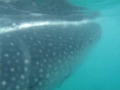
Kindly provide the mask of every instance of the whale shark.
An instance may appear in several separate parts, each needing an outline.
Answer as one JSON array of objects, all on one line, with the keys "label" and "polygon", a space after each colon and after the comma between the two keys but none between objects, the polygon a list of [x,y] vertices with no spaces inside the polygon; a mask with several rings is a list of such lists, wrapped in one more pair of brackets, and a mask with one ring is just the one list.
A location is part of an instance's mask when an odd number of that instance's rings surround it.
[{"label": "whale shark", "polygon": [[[69,4],[63,0],[59,1],[55,0],[49,0],[49,3],[45,0],[40,3],[36,0],[32,4],[32,0],[28,1],[20,0],[10,0],[8,3],[8,0],[4,0],[4,1],[0,1],[1,2],[0,9],[1,13],[0,20],[1,25],[0,26],[0,89],[3,90],[53,90],[59,83],[64,82],[65,79],[71,75],[73,70],[82,63],[83,59],[82,57],[86,55],[90,48],[100,39],[101,35],[101,29],[100,25],[89,20],[89,18],[93,18],[91,17],[85,17],[78,12],[74,12],[74,10],[84,9],[82,8],[73,6]],[[9,8],[6,9],[5,6],[3,11],[3,8],[4,5],[8,5]],[[16,16],[17,12],[19,12],[18,15],[17,14]],[[28,9],[27,7],[28,4]]]}]

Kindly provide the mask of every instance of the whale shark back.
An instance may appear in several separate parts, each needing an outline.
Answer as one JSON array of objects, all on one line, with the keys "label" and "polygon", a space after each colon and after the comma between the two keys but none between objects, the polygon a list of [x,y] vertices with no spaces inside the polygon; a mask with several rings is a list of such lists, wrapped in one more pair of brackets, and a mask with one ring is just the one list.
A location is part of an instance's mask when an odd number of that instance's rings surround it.
[{"label": "whale shark back", "polygon": [[52,25],[53,22],[50,22],[50,24],[39,27],[22,28],[22,30],[18,30],[9,32],[1,33],[0,36],[0,64],[1,68],[0,81],[1,82],[0,87],[3,90],[19,90],[18,88],[20,88],[20,90],[46,90],[45,88],[47,88],[55,85],[55,82],[58,82],[68,75],[69,75],[72,70],[72,69],[76,67],[77,63],[81,63],[82,59],[75,60],[77,59],[75,58],[77,55],[81,56],[85,49],[86,49],[92,44],[98,40],[100,36],[100,28],[98,24],[92,23],[84,24],[80,25],[68,24],[67,25],[59,24]]}]

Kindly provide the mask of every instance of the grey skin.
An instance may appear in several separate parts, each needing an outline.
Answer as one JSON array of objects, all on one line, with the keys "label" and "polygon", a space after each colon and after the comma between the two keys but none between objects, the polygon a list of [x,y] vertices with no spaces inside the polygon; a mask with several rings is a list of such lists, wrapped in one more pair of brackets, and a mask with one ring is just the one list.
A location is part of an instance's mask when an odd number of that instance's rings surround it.
[{"label": "grey skin", "polygon": [[[28,10],[20,12],[24,9],[22,9],[18,10],[18,6],[16,10],[15,8],[10,9],[12,12],[12,14],[9,12],[9,15],[6,16],[5,12],[1,13],[3,14],[0,18],[0,24],[1,22],[0,29],[0,90],[51,90],[55,87],[60,83],[64,81],[67,77],[69,77],[74,69],[81,64],[82,58],[82,56],[86,54],[87,52],[85,51],[89,51],[90,47],[92,47],[94,43],[98,41],[101,35],[101,28],[98,24],[91,22],[84,22],[83,17],[79,20],[81,21],[75,20],[78,18],[76,17],[72,17],[72,16],[76,16],[81,17],[77,14],[73,12],[72,13],[71,11],[72,15],[68,13],[63,15],[61,10],[62,15],[58,15],[59,13],[53,11],[53,14],[49,13],[49,9],[45,14],[44,11],[46,9],[41,10],[41,14],[37,16],[33,15],[33,11]],[[13,12],[15,13],[16,11],[21,13],[20,15],[14,15]],[[32,12],[32,15],[31,15],[25,12],[28,11]],[[73,8],[71,5],[66,7],[69,10],[70,7]],[[57,8],[57,3],[52,4]],[[8,4],[4,2],[3,1],[1,5]],[[9,5],[13,5],[13,3],[9,1]],[[50,7],[53,5],[49,4],[48,6]],[[16,6],[15,2],[14,4],[14,8]],[[0,10],[2,11],[2,8],[0,6]],[[27,3],[29,2],[26,0],[26,4]],[[50,0],[51,2],[55,0]],[[63,7],[64,5],[66,3],[63,3]],[[9,11],[7,8],[6,11]]]}]

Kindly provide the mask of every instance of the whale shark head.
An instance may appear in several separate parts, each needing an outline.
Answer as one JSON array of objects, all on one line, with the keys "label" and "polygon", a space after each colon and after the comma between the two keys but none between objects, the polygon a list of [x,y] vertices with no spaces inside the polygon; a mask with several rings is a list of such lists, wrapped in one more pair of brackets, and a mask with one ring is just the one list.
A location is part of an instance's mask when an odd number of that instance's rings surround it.
[{"label": "whale shark head", "polygon": [[[27,16],[23,14],[21,15],[15,15],[11,14],[7,16],[6,17],[5,12],[1,18],[0,16],[0,22],[2,22],[0,26],[0,89],[3,90],[51,90],[55,87],[67,77],[71,74],[72,70],[73,70],[81,63],[83,54],[86,54],[86,50],[87,52],[92,45],[97,41],[98,41],[101,35],[101,29],[99,25],[88,20],[74,20],[74,17],[70,20],[64,18],[69,14],[63,14],[61,10],[60,12],[62,13],[60,16],[57,11],[53,11],[54,15],[50,13],[48,7],[43,8],[44,5],[39,9],[43,14],[37,16],[27,15]],[[18,3],[14,2],[15,3],[8,2],[15,7],[16,7]],[[66,11],[69,8],[73,8],[73,7],[69,5],[66,7]],[[45,4],[46,5],[50,6],[52,1],[54,1],[55,0],[50,0],[49,4]],[[16,9],[11,8],[13,12],[16,12]],[[55,5],[52,7],[57,7],[56,4],[57,3],[53,2]],[[63,0],[61,0],[63,4],[63,6],[65,6]],[[23,9],[20,10],[24,10],[24,7]],[[19,1],[20,2],[24,0]],[[10,0],[13,1],[15,0]],[[48,11],[43,11],[46,10]],[[63,16],[66,15],[65,17]],[[71,19],[71,14],[70,17]],[[79,57],[81,58],[76,58]]]}]

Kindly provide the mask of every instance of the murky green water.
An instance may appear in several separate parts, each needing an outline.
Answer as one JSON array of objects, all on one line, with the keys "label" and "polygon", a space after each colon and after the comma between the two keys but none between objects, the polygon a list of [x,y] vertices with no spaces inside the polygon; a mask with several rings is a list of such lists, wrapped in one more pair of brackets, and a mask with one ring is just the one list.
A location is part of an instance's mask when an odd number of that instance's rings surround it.
[{"label": "murky green water", "polygon": [[57,90],[120,90],[120,1],[118,0],[70,0],[72,4],[77,5],[84,6],[91,9],[92,10],[96,10],[100,12],[101,14],[102,15],[98,18],[94,20],[101,25],[102,29],[102,36],[99,42],[89,55],[87,58],[87,60],[80,66],[79,70],[68,79],[64,82],[64,84]]}]

